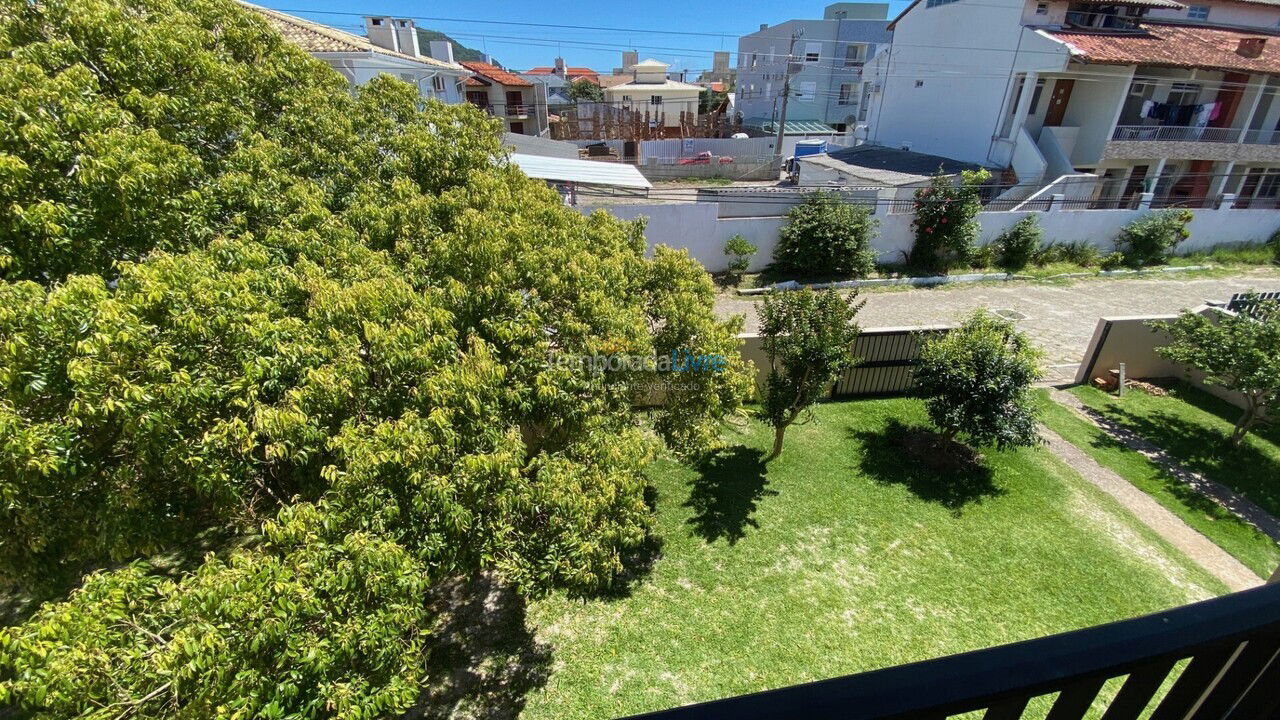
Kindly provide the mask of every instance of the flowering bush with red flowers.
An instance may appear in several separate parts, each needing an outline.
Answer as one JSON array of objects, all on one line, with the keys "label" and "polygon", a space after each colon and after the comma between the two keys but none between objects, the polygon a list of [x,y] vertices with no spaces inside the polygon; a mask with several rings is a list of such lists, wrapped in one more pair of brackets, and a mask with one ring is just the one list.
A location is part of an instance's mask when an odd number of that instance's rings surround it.
[{"label": "flowering bush with red flowers", "polygon": [[915,192],[913,204],[915,215],[912,225],[915,235],[915,241],[907,259],[910,267],[915,270],[934,273],[943,272],[958,264],[966,263],[973,252],[980,228],[975,217],[981,209],[980,187],[992,177],[987,170],[963,171],[957,184],[954,176],[945,175],[940,167],[928,186],[922,187]]}]

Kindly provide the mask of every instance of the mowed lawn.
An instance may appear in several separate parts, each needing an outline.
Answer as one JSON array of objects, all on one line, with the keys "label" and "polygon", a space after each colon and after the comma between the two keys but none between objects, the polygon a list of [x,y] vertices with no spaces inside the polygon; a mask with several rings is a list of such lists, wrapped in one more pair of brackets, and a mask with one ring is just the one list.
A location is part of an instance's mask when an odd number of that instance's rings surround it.
[{"label": "mowed lawn", "polygon": [[[1051,429],[1144,492],[1265,579],[1280,565],[1280,545],[1212,500],[1193,489],[1142,454],[1131,449],[1071,409],[1044,398],[1041,420]],[[1136,389],[1118,399],[1093,388],[1081,387],[1071,389],[1087,405],[1156,442],[1185,464],[1214,477],[1237,478],[1239,468],[1221,469],[1222,460],[1232,453],[1223,450],[1225,433],[1229,433],[1231,424],[1221,417],[1176,397],[1156,397]],[[1246,460],[1248,474],[1268,474],[1267,482],[1274,487],[1280,482],[1280,448],[1265,437],[1250,438],[1240,460]],[[1184,425],[1193,424],[1198,428],[1184,440],[1181,434]],[[1219,401],[1202,393],[1200,399],[1211,407]],[[1184,388],[1178,395],[1199,392]],[[1178,434],[1170,441],[1170,433]],[[1274,460],[1266,457],[1274,452]]]},{"label": "mowed lawn", "polygon": [[918,400],[894,399],[819,405],[812,422],[791,428],[783,457],[763,465],[770,431],[757,422],[726,430],[727,449],[702,469],[662,460],[652,468],[662,552],[653,567],[618,598],[581,601],[556,595],[529,607],[529,622],[552,656],[546,685],[529,694],[522,718],[607,718],[792,684],[989,646],[1143,614],[1226,592],[1223,588],[1041,448],[986,455],[980,468],[941,477],[910,457],[900,441],[909,428],[926,423]]}]

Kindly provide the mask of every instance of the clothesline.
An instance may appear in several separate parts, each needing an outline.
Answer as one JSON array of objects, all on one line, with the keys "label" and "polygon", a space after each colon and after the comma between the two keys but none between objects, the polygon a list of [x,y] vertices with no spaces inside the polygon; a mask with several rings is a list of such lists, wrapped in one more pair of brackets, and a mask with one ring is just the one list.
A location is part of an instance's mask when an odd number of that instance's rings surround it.
[{"label": "clothesline", "polygon": [[1199,104],[1183,104],[1163,103],[1147,100],[1143,102],[1141,117],[1155,119],[1168,126],[1203,127],[1215,120],[1221,115],[1223,103],[1219,101]]}]

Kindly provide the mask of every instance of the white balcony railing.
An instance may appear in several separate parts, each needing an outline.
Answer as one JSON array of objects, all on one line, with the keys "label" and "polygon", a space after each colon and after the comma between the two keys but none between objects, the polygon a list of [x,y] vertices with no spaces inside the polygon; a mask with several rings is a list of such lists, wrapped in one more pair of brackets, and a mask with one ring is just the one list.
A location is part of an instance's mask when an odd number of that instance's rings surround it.
[{"label": "white balcony railing", "polygon": [[1158,141],[1234,143],[1240,140],[1241,130],[1237,128],[1218,128],[1187,126],[1117,126],[1112,137],[1112,141]]}]

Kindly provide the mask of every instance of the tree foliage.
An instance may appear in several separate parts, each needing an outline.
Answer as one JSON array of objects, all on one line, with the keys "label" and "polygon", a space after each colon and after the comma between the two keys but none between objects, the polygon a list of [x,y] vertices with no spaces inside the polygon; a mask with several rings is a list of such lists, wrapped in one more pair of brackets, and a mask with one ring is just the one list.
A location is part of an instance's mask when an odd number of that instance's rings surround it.
[{"label": "tree foliage", "polygon": [[908,265],[918,271],[933,273],[944,272],[954,266],[968,262],[980,231],[976,218],[981,209],[981,186],[991,178],[987,170],[963,171],[958,184],[952,176],[945,175],[940,168],[931,179],[930,184],[915,191],[913,227],[915,234],[913,246],[908,256]]},{"label": "tree foliage", "polygon": [[730,274],[739,280],[748,269],[753,257],[758,250],[756,245],[748,241],[740,234],[735,234],[727,240],[723,248],[724,255],[729,256],[728,267]]},{"label": "tree foliage", "polygon": [[779,273],[802,278],[821,277],[865,277],[874,271],[876,256],[871,244],[878,224],[867,207],[844,202],[837,194],[819,191],[808,194],[802,203],[790,208],[773,254],[772,269]]},{"label": "tree foliage", "polygon": [[576,102],[603,102],[605,98],[603,88],[599,85],[586,78],[581,77],[569,83],[567,91],[568,98]]},{"label": "tree foliage", "polygon": [[860,331],[854,320],[863,303],[858,302],[856,291],[843,298],[831,289],[818,293],[807,288],[765,296],[760,312],[761,332],[764,349],[769,358],[770,366],[763,397],[763,410],[766,420],[776,429],[770,460],[781,454],[786,429],[814,404],[823,392],[844,370],[861,362],[852,356],[852,346]]},{"label": "tree foliage", "polygon": [[1009,322],[980,309],[968,317],[960,327],[923,342],[915,375],[916,390],[924,397],[929,417],[947,439],[952,439],[962,433],[975,445],[995,445],[1000,449],[1034,444],[1038,437],[1031,391],[1032,384],[1041,377],[1040,352]]},{"label": "tree foliage", "polygon": [[1229,442],[1237,447],[1257,422],[1280,397],[1280,309],[1275,301],[1263,301],[1255,299],[1252,311],[1235,314],[1222,313],[1209,316],[1184,311],[1175,321],[1152,323],[1153,327],[1168,334],[1171,342],[1156,349],[1165,358],[1203,373],[1205,382],[1239,393],[1244,397],[1245,407],[1234,428]]},{"label": "tree foliage", "polygon": [[[108,716],[382,717],[406,708],[423,682],[419,652],[428,623],[420,590],[444,576],[491,568],[529,594],[557,587],[589,593],[614,583],[626,553],[644,540],[650,520],[642,471],[659,438],[678,451],[695,452],[713,443],[717,419],[737,409],[750,380],[737,351],[737,324],[715,318],[711,279],[685,252],[661,248],[648,260],[641,230],[600,213],[585,218],[506,162],[495,121],[468,107],[421,101],[413,86],[384,75],[353,93],[340,76],[274,35],[261,19],[229,0],[59,0],[37,4],[7,0],[0,21],[0,198],[11,211],[0,229],[0,449],[0,579],[52,594],[95,570],[81,588],[0,636],[0,698],[37,717]],[[647,423],[632,407],[656,373],[609,374],[547,360],[554,355],[665,354],[675,349],[727,357],[724,373],[688,373]],[[186,575],[162,579],[137,561],[184,544],[205,529],[244,539],[239,550],[222,549]],[[101,671],[74,678],[65,669],[81,666]]]}]

